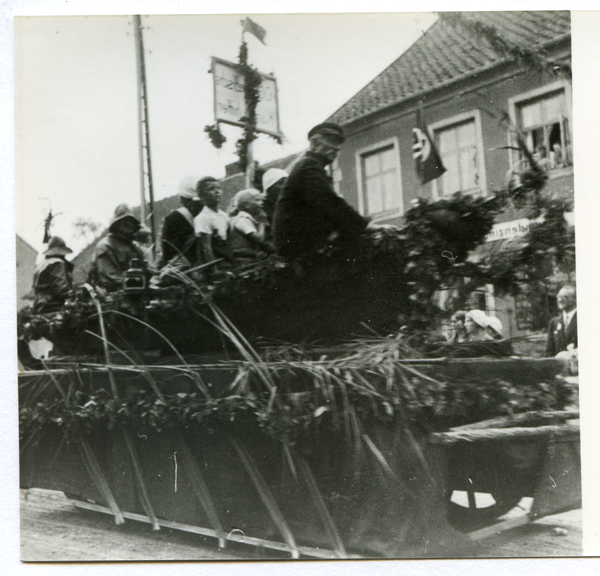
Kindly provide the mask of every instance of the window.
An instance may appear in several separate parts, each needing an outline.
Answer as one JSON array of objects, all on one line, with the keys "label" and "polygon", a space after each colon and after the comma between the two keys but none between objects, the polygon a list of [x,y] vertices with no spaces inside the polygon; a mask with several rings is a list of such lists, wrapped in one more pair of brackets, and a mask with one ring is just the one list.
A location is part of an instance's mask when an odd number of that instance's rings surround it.
[{"label": "window", "polygon": [[[547,171],[551,171],[567,167],[572,165],[572,151],[568,118],[569,118],[570,103],[567,92],[564,86],[555,84],[552,86],[523,95],[513,100],[513,113],[518,127],[525,137],[525,141],[527,146],[541,166]],[[513,162],[518,172],[523,162],[522,154],[514,151]]]},{"label": "window", "polygon": [[473,291],[468,300],[467,305],[468,309],[477,309],[488,312],[489,311],[495,311],[495,302],[494,287],[490,284],[486,284],[486,285]]},{"label": "window", "polygon": [[392,217],[402,213],[402,198],[398,146],[396,138],[391,140],[358,152],[359,207],[362,214],[377,217]]},{"label": "window", "polygon": [[446,171],[441,177],[435,180],[433,185],[434,193],[438,198],[451,195],[457,192],[468,193],[485,191],[485,181],[479,111],[472,111],[431,125],[430,129],[434,137],[435,143]]},{"label": "window", "polygon": [[459,191],[466,192],[478,189],[477,148],[475,126],[475,122],[471,120],[440,131],[436,134],[439,153],[446,171],[439,180],[439,193],[443,196]]}]

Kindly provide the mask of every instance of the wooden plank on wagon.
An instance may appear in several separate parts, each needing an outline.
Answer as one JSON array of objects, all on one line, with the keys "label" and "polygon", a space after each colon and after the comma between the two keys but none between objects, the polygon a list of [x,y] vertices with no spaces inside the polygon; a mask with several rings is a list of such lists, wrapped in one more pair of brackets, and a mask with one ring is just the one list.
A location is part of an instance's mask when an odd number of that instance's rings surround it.
[{"label": "wooden plank on wagon", "polygon": [[572,442],[579,439],[580,433],[578,426],[564,425],[551,426],[531,427],[497,428],[477,430],[464,430],[430,434],[429,441],[434,444],[454,444],[462,442],[514,441],[538,441],[540,440],[552,442]]},{"label": "wooden plank on wagon", "polygon": [[[290,549],[287,544],[244,535],[240,536],[237,531],[233,531],[225,536],[228,541],[266,548],[278,551],[289,553]],[[215,538],[220,539],[220,533],[212,529],[185,524],[167,520],[159,519],[158,521],[162,527]],[[311,557],[323,559],[340,559],[335,551],[326,549],[303,546],[296,546],[301,555]],[[67,500],[77,508],[94,511],[105,514],[112,515],[112,511],[108,508],[94,503],[71,499]],[[124,518],[150,524],[152,523],[151,519],[141,514],[126,512],[122,512]],[[345,558],[352,559],[362,559],[363,557],[358,555],[348,554]]]}]

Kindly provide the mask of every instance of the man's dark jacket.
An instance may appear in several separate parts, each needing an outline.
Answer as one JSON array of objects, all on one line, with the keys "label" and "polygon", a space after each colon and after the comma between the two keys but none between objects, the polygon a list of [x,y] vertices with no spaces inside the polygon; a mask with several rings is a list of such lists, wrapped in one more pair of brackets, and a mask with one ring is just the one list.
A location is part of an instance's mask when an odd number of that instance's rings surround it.
[{"label": "man's dark jacket", "polygon": [[312,252],[326,245],[329,237],[333,232],[337,232],[340,241],[349,240],[363,232],[369,221],[363,217],[343,199],[337,195],[325,170],[328,160],[319,154],[309,151],[294,167],[278,200],[275,210],[273,228],[274,244],[278,253],[287,258],[292,258],[305,253]]},{"label": "man's dark jacket", "polygon": [[546,356],[550,357],[554,356],[560,352],[566,350],[569,344],[573,344],[576,349],[578,347],[577,332],[577,312],[575,312],[568,326],[564,327],[564,320],[562,314],[556,317],[551,319],[548,330],[548,334],[546,350]]},{"label": "man's dark jacket", "polygon": [[91,269],[88,275],[88,282],[94,286],[99,286],[108,291],[115,291],[123,288],[125,273],[132,265],[133,260],[137,259],[142,268],[146,268],[144,253],[139,245],[131,239],[127,238],[115,233],[111,232],[97,243]]},{"label": "man's dark jacket", "polygon": [[161,268],[174,257],[184,255],[193,266],[196,255],[195,236],[194,227],[179,210],[175,210],[165,217],[163,224],[161,239]]}]

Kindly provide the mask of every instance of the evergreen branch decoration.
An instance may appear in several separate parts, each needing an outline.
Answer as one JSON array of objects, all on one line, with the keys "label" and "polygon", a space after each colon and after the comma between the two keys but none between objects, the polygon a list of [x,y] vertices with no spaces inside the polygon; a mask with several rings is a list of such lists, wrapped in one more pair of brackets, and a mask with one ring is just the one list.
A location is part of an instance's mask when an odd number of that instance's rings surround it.
[{"label": "evergreen branch decoration", "polygon": [[242,170],[246,170],[248,162],[247,155],[248,146],[257,138],[256,133],[256,110],[260,97],[260,85],[262,81],[262,77],[256,68],[249,64],[248,59],[248,50],[246,42],[243,40],[239,50],[238,69],[244,77],[244,94],[246,106],[246,115],[240,120],[244,122],[243,135],[236,143],[236,152],[239,158],[239,163]]},{"label": "evergreen branch decoration", "polygon": [[[495,196],[485,198],[458,194],[437,202],[421,200],[405,213],[406,224],[403,229],[387,228],[368,230],[360,240],[362,249],[354,254],[358,268],[366,270],[383,266],[397,279],[395,300],[402,303],[389,317],[389,332],[403,328],[417,337],[424,330],[434,328],[438,320],[447,314],[438,308],[434,296],[439,290],[454,289],[460,294],[451,308],[462,309],[470,292],[491,283],[499,294],[517,295],[529,289],[547,289],[543,285],[556,269],[568,279],[575,269],[575,242],[573,230],[563,216],[572,207],[562,199],[545,198],[537,184],[519,198],[519,205],[530,224],[529,232],[518,238],[487,243],[484,250],[477,250],[491,230],[497,216],[512,197],[502,191]],[[288,287],[303,282],[303,270],[325,270],[335,265],[344,252],[333,246],[294,262],[285,262],[275,254],[213,280],[211,284],[201,286],[189,281],[157,293],[145,307],[149,323],[158,328],[176,318],[184,318],[194,309],[206,312],[207,295],[226,310],[235,322],[238,301],[250,308],[264,309],[264,302]],[[78,341],[87,329],[95,329],[94,308],[80,295],[59,312],[47,314],[33,314],[31,308],[23,308],[18,315],[18,334],[25,342],[45,337],[53,341]],[[119,296],[116,292],[103,303],[107,316],[116,328],[119,315]],[[371,313],[378,314],[378,302],[373,300]],[[312,297],[322,301],[323,293],[317,290]],[[547,324],[545,316],[539,321]]]},{"label": "evergreen branch decoration", "polygon": [[[516,370],[511,380],[490,374],[484,379],[455,381],[429,375],[390,357],[374,369],[371,360],[338,360],[318,365],[308,361],[290,363],[284,368],[277,362],[268,364],[268,370],[281,392],[281,401],[268,410],[269,396],[260,383],[261,376],[254,367],[247,366],[245,390],[224,397],[210,398],[196,392],[163,392],[159,397],[152,387],[141,381],[127,387],[119,398],[115,398],[106,387],[98,386],[96,390],[85,392],[76,387],[70,399],[48,395],[23,403],[20,412],[21,434],[25,437],[53,427],[78,436],[86,430],[114,430],[122,425],[133,426],[142,434],[195,425],[216,433],[231,428],[258,427],[269,437],[289,445],[310,443],[316,434],[336,435],[351,444],[355,439],[351,429],[338,425],[352,413],[362,425],[373,421],[390,422],[397,418],[407,419],[407,423],[430,432],[497,417],[532,411],[562,410],[572,399],[572,387],[561,378],[546,376],[543,381],[530,381]],[[128,367],[126,378],[130,379],[132,368]]]},{"label": "evergreen branch decoration", "polygon": [[[248,46],[243,40],[239,51],[237,69],[244,79],[244,98],[246,110],[246,115],[238,120],[244,124],[242,137],[238,139],[235,146],[240,168],[245,171],[248,164],[248,146],[257,138],[256,129],[257,122],[256,111],[260,98],[260,86],[262,82],[262,77],[258,70],[248,62]],[[213,125],[207,125],[204,129],[215,148],[221,149],[227,138],[221,133],[218,121]],[[283,143],[280,136],[272,136],[279,143]]]},{"label": "evergreen branch decoration", "polygon": [[205,126],[204,130],[207,134],[213,146],[218,149],[221,149],[223,145],[226,141],[226,137],[222,133],[220,129],[219,123],[218,122],[213,125],[209,125]]}]

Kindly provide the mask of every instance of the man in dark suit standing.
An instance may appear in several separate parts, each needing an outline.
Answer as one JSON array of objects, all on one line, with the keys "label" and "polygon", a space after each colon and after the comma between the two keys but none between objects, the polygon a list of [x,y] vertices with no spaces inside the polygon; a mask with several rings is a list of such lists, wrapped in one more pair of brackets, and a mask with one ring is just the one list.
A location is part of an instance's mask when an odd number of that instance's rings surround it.
[{"label": "man in dark suit standing", "polygon": [[551,320],[549,325],[546,352],[546,357],[553,357],[563,351],[574,349],[578,348],[577,335],[576,292],[574,285],[565,285],[559,291],[557,297],[557,304],[561,314]]},{"label": "man in dark suit standing", "polygon": [[275,209],[273,228],[274,244],[278,253],[286,259],[293,259],[304,254],[313,253],[331,244],[335,236],[337,245],[352,241],[366,229],[368,221],[336,193],[326,171],[326,167],[335,160],[345,138],[342,128],[334,123],[326,122],[313,127],[308,134],[310,148],[293,168],[279,197]]}]

